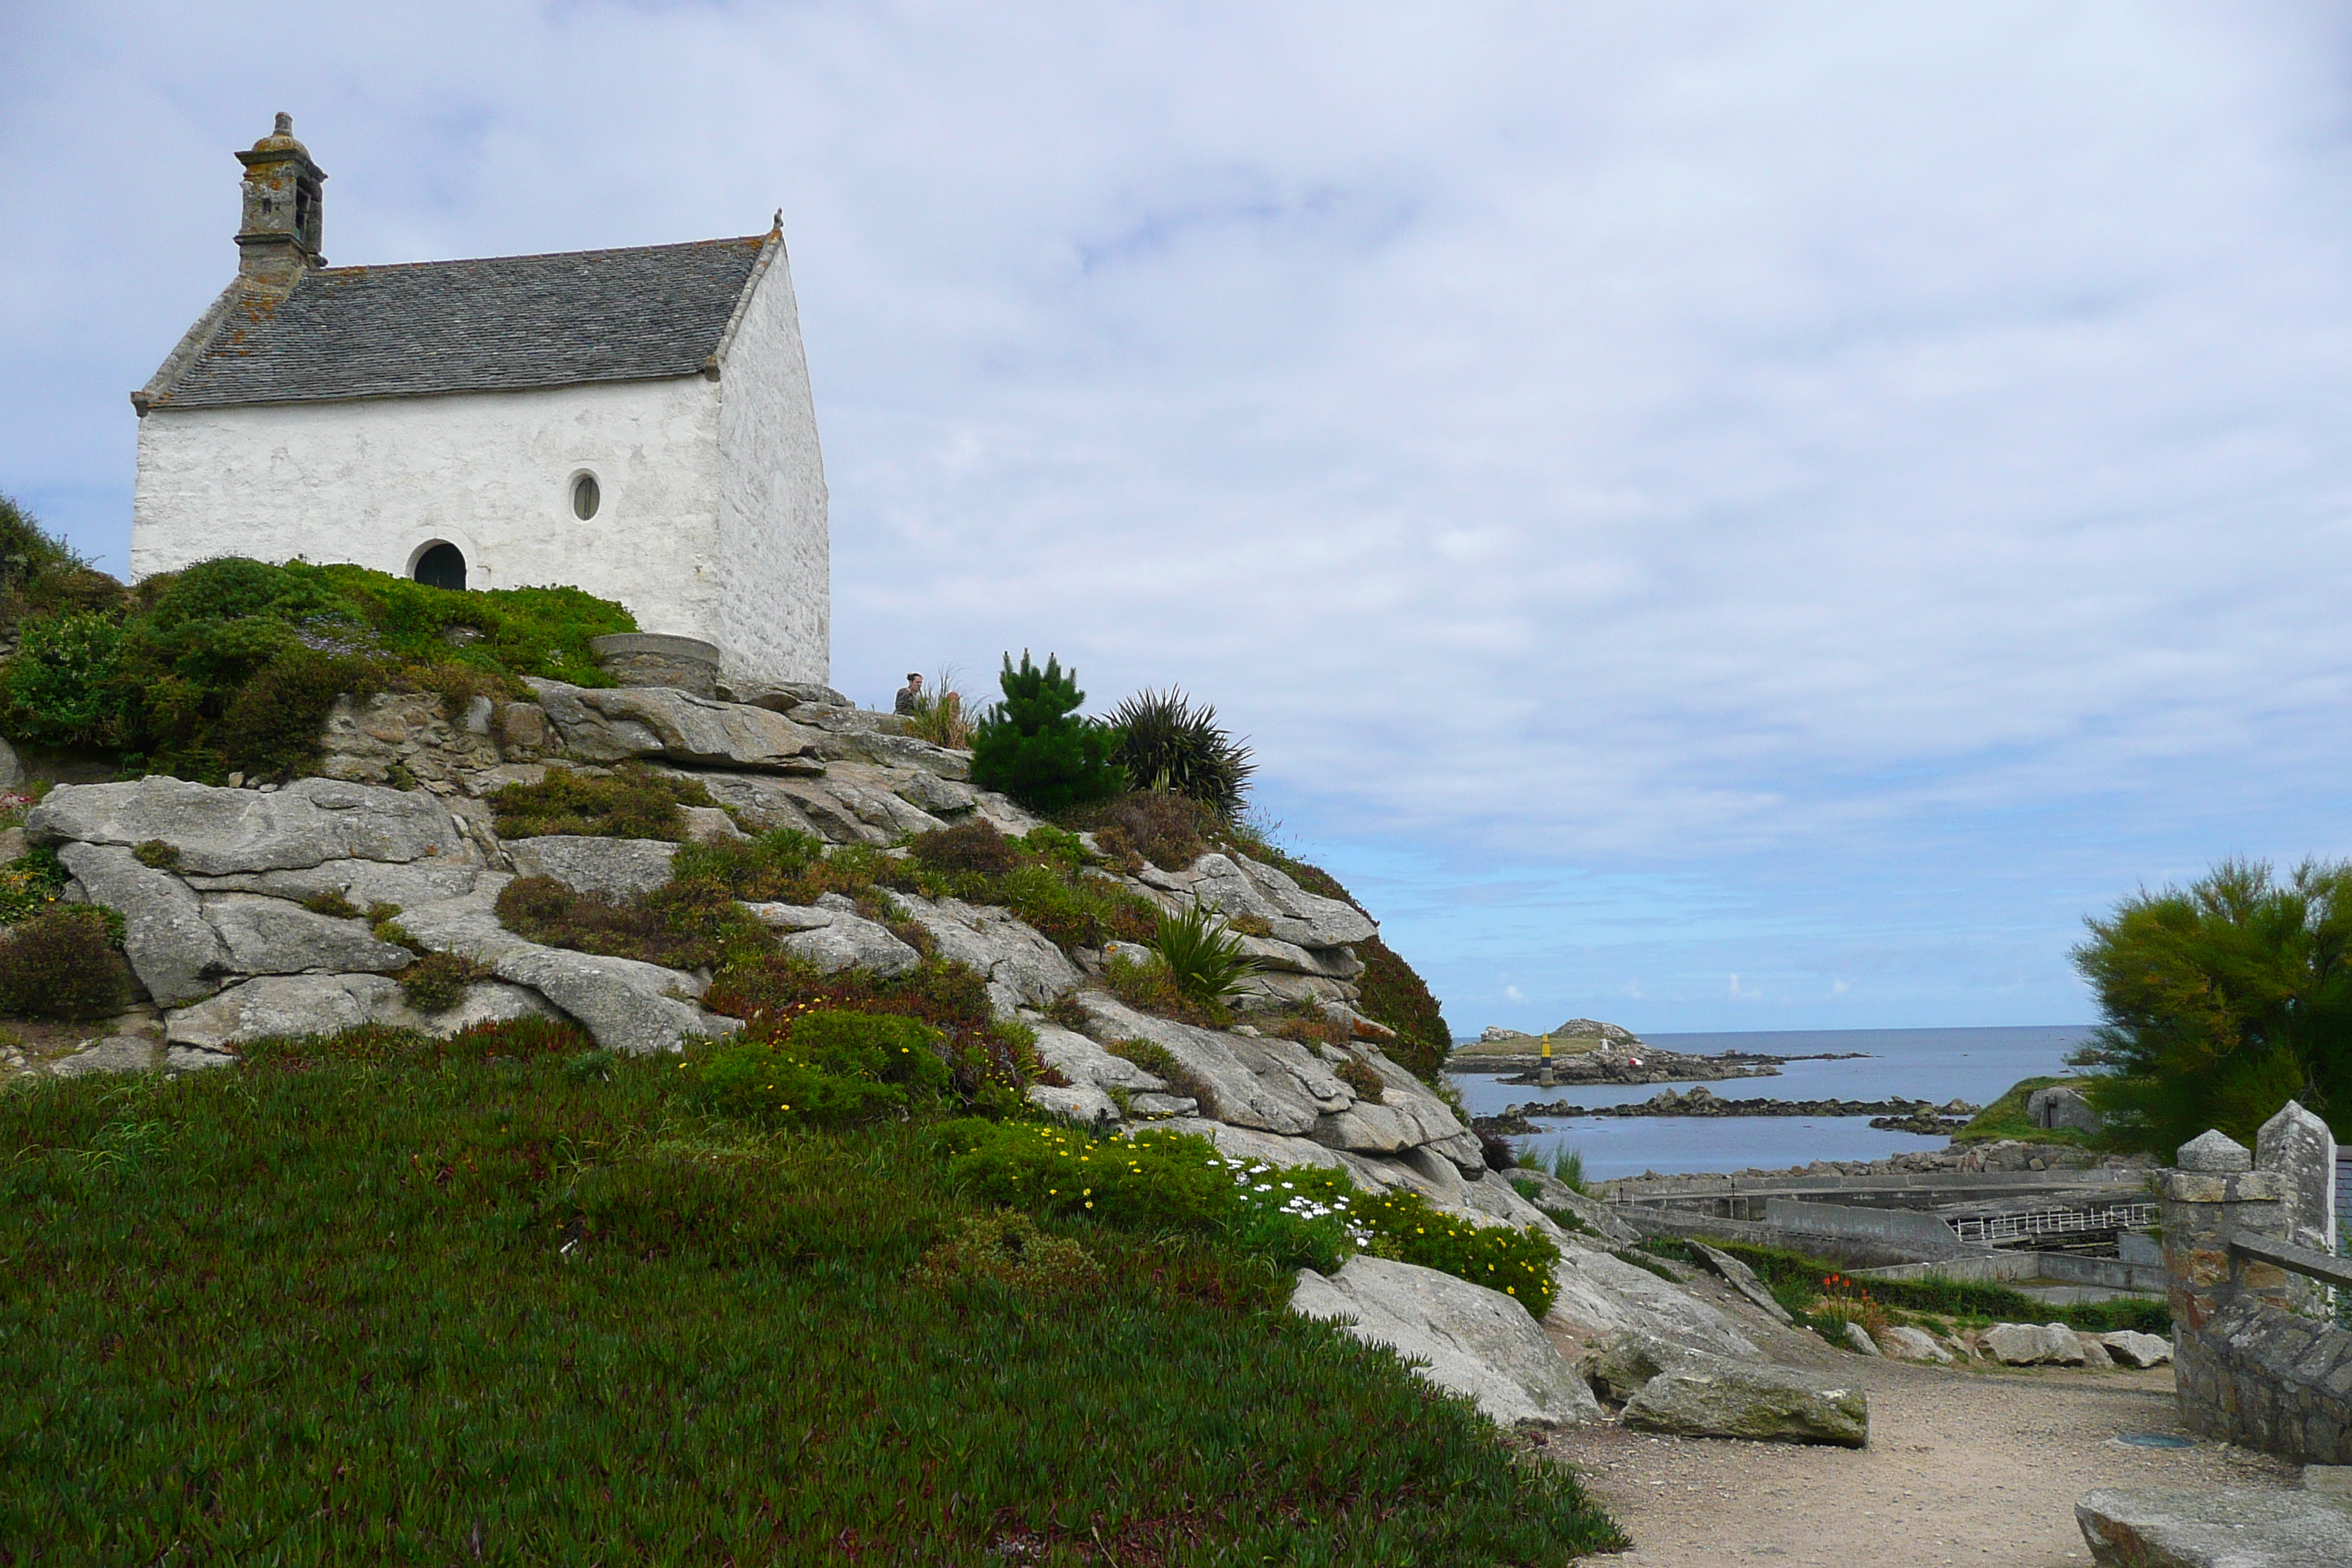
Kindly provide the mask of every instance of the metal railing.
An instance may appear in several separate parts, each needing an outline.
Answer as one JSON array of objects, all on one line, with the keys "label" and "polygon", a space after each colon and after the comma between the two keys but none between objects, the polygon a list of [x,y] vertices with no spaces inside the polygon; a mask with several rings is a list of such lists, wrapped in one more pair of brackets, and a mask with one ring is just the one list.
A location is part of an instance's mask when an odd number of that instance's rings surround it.
[{"label": "metal railing", "polygon": [[2159,1222],[2159,1209],[2156,1204],[2113,1204],[2094,1208],[2052,1208],[2019,1214],[1947,1221],[1958,1239],[1992,1245],[2006,1241],[2030,1240],[2040,1237],[2152,1227]]}]

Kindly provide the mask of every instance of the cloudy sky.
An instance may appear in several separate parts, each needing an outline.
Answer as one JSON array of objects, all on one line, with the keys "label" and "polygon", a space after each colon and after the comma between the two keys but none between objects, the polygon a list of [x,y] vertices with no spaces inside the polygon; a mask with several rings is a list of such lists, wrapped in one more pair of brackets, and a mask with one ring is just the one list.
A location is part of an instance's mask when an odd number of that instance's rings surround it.
[{"label": "cloudy sky", "polygon": [[2352,14],[2326,4],[1474,5],[434,4],[311,8],[282,33],[249,5],[0,3],[0,484],[118,573],[126,559],[137,386],[233,270],[239,148],[284,109],[325,169],[328,255],[365,263],[593,247],[757,232],[783,208],[833,491],[835,685],[879,702],[906,668],[958,666],[978,688],[1008,647],[1075,660],[1097,709],[1141,685],[1181,684],[1256,745],[1264,810],[1359,891],[1435,985],[1457,1030],[1599,1015],[1646,1030],[2075,1022],[2093,1012],[2065,958],[2085,912],[2230,855],[2345,855],[2352,615]]}]

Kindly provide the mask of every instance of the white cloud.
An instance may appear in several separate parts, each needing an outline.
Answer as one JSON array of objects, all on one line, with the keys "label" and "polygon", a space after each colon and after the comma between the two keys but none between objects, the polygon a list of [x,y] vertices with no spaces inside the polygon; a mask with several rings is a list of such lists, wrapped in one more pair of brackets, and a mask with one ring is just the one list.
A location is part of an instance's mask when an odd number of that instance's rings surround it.
[{"label": "white cloud", "polygon": [[1718,1017],[1727,950],[1762,956],[1770,996],[1822,998],[1833,967],[1916,1023],[2082,1016],[2063,954],[2081,910],[2230,851],[2340,850],[2341,716],[2352,686],[2346,458],[2352,319],[2344,17],[2321,8],[1989,5],[1917,7],[1667,5],[1612,14],[1530,5],[1166,7],[420,5],[313,12],[299,53],[256,87],[247,31],[225,10],[121,4],[11,12],[0,27],[0,193],[20,223],[0,267],[0,479],[120,562],[133,427],[124,401],[227,272],[237,146],[286,108],[328,172],[329,253],[344,261],[587,247],[756,230],[784,206],[835,491],[837,681],[873,699],[916,666],[990,672],[1003,647],[1060,651],[1098,700],[1178,679],[1248,733],[1293,829],[1388,896],[1391,935],[1460,991],[1501,963],[1546,977],[1546,1012],[1650,985],[1651,1028]]}]

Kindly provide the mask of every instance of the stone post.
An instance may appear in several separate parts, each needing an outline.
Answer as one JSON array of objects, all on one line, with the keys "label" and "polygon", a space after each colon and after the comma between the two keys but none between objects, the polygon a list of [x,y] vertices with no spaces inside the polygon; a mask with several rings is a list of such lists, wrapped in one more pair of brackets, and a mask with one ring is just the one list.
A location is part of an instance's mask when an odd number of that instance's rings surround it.
[{"label": "stone post", "polygon": [[[2336,1147],[2327,1122],[2292,1100],[2259,1131],[2253,1168],[2277,1174],[2283,1182],[2284,1240],[2332,1257],[2337,1248],[2335,1181]],[[2294,1310],[2332,1319],[2332,1293],[2326,1286],[2301,1276],[2289,1277]]]},{"label": "stone post", "polygon": [[2286,1306],[2288,1276],[2275,1266],[2232,1258],[2228,1247],[2230,1235],[2242,1229],[2284,1239],[2287,1229],[2284,1199],[2286,1184],[2278,1173],[2254,1169],[2254,1154],[2217,1130],[2208,1131],[2179,1149],[2177,1168],[2160,1173],[2158,1193],[2163,1214],[2165,1262],[2171,1309],[2178,1330],[2199,1331],[2241,1291],[2252,1291]]}]

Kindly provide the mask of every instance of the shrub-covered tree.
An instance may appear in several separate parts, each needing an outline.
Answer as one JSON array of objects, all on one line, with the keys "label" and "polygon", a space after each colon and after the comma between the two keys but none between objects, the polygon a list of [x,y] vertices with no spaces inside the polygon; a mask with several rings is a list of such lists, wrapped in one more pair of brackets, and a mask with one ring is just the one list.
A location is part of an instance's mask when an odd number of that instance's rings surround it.
[{"label": "shrub-covered tree", "polygon": [[2352,864],[2307,861],[2281,880],[2267,863],[2230,860],[2189,886],[2126,898],[2110,916],[2087,920],[2092,938],[2074,950],[2074,962],[2094,987],[2105,1022],[2072,1061],[2100,1070],[2086,1091],[2118,1146],[2168,1152],[2212,1126],[2248,1144],[2260,1125],[2293,1097],[2344,1131],[2352,1131]]},{"label": "shrub-covered tree", "polygon": [[1124,787],[1125,774],[1111,756],[1118,737],[1115,730],[1076,715],[1085,695],[1076,688],[1075,668],[1065,674],[1055,656],[1039,670],[1025,649],[1017,670],[1008,652],[1000,679],[1003,699],[991,707],[972,733],[971,781],[981,788],[1003,792],[1030,810],[1045,814],[1107,798]]},{"label": "shrub-covered tree", "polygon": [[1248,777],[1254,770],[1249,748],[1233,741],[1228,732],[1215,723],[1215,710],[1209,704],[1195,706],[1179,689],[1172,688],[1163,693],[1148,689],[1124,700],[1112,713],[1110,721],[1121,733],[1115,755],[1135,790],[1171,792],[1204,804],[1230,823],[1240,816]]}]

